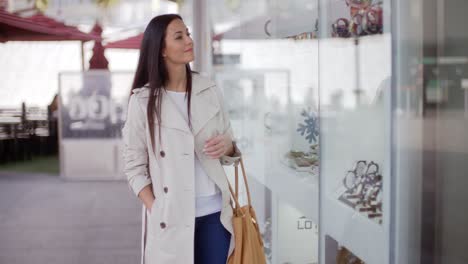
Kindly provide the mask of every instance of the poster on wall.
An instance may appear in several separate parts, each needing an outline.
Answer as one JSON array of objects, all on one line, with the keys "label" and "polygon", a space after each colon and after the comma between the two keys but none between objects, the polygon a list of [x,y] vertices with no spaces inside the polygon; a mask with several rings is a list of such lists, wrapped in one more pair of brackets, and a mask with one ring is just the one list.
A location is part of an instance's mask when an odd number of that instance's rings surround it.
[{"label": "poster on wall", "polygon": [[60,122],[62,138],[121,138],[121,128],[125,121],[127,101],[130,90],[132,77],[132,73],[111,73],[108,71],[95,70],[81,73],[62,73],[59,78],[60,88]]}]

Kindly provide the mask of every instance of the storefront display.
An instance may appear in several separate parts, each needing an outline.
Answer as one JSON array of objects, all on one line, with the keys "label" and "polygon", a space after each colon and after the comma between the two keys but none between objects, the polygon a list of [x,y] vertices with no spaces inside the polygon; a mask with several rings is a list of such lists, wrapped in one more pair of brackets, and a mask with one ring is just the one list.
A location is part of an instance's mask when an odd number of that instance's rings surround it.
[{"label": "storefront display", "polygon": [[[247,173],[272,194],[264,199],[270,201],[271,213],[259,211],[260,226],[265,242],[265,251],[270,263],[366,263],[386,264],[388,219],[388,180],[384,178],[388,173],[387,89],[381,83],[390,77],[390,45],[383,24],[384,2],[365,0],[325,0],[317,1],[295,0],[257,2],[249,10],[241,3],[239,13],[216,14],[213,19],[219,21],[219,29],[229,23],[229,18],[236,16],[235,26],[225,32],[216,30],[216,56],[238,55],[239,59],[237,64],[216,64],[215,72],[216,80],[223,91],[234,132],[243,146],[244,159],[251,165]],[[331,237],[337,246],[330,247],[324,242],[326,237]]]},{"label": "storefront display", "polygon": [[317,36],[316,32],[306,32],[296,35],[285,37],[288,39],[298,40],[311,39],[317,38]]},{"label": "storefront display", "polygon": [[356,163],[354,169],[348,171],[343,179],[343,185],[346,190],[339,196],[339,200],[357,211],[380,224],[382,223],[382,176],[379,171],[379,166],[372,161],[368,162],[361,160]]},{"label": "storefront display", "polygon": [[283,163],[287,165],[298,172],[307,172],[314,176],[318,176],[319,156],[319,146],[318,141],[319,133],[318,118],[317,114],[311,111],[303,110],[301,114],[303,121],[297,125],[296,132],[307,141],[310,145],[308,151],[291,150],[284,155]]},{"label": "storefront display", "polygon": [[324,0],[323,11],[320,21],[325,31],[320,39],[320,113],[320,219],[321,239],[326,242],[321,245],[322,258],[320,263],[373,263],[384,264],[388,263],[389,245],[389,201],[390,187],[389,174],[391,152],[390,137],[391,108],[389,88],[384,84],[391,74],[391,43],[384,24],[384,1],[367,0]]},{"label": "storefront display", "polygon": [[315,22],[314,30],[311,32],[304,32],[299,34],[286,37],[286,39],[301,40],[311,39],[315,39],[318,37],[318,33],[319,29],[318,18]]},{"label": "storefront display", "polygon": [[463,28],[465,1],[344,0],[238,1],[234,10],[221,1],[210,1],[210,7],[213,24],[215,57],[224,58],[235,55],[235,62],[216,61],[214,76],[232,74],[230,82],[219,81],[232,114],[232,126],[243,147],[245,158],[252,165],[250,175],[272,194],[264,198],[270,208],[259,219],[265,239],[265,249],[270,263],[279,264],[293,263],[358,264],[468,263],[467,252],[460,246],[467,236],[460,225],[467,216],[458,210],[463,192],[463,170],[466,166],[466,124],[468,108],[466,33]]},{"label": "storefront display", "polygon": [[286,165],[298,172],[308,172],[314,175],[317,175],[318,171],[319,158],[318,155],[318,145],[311,145],[311,149],[310,152],[294,151],[290,151],[285,155],[285,159],[284,161]]},{"label": "storefront display", "polygon": [[[242,149],[246,163],[250,164],[247,174],[272,194],[267,199],[272,204],[264,203],[266,208],[271,206],[271,217],[258,208],[259,225],[264,238],[265,252],[270,263],[318,263],[318,199],[319,153],[320,149],[317,84],[318,22],[313,24],[299,23],[297,28],[279,21],[309,21],[312,16],[313,21],[318,21],[318,15],[311,10],[300,10],[308,16],[299,17],[296,10],[288,10],[291,6],[286,3],[282,6],[268,6],[264,14],[252,19],[249,14],[239,15],[247,17],[238,30],[233,28],[223,37],[237,33],[239,39],[222,39],[216,43],[217,47],[216,51],[225,54],[239,54],[240,59],[237,65],[216,65],[215,74],[217,83],[224,93],[233,129],[237,139],[252,142],[248,147]],[[257,26],[241,27],[251,21],[259,21]],[[313,67],[313,74],[306,74]],[[251,39],[257,35],[261,40]],[[260,5],[259,10],[266,7]],[[258,26],[258,31],[254,30]]]},{"label": "storefront display", "polygon": [[356,37],[375,34],[379,34],[383,33],[383,17],[382,2],[374,0],[346,0],[346,5],[349,10],[349,17],[343,17],[339,18],[331,25],[332,29],[332,36],[344,38],[352,37]]}]

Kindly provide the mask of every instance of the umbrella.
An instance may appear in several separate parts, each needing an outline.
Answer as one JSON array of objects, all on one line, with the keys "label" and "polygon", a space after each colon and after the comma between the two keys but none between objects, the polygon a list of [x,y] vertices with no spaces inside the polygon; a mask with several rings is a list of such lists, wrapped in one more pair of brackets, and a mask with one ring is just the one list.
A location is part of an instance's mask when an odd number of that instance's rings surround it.
[{"label": "umbrella", "polygon": [[13,41],[54,41],[71,40],[82,41],[99,40],[100,37],[80,31],[75,27],[66,25],[63,23],[39,13],[29,17],[23,17],[0,10],[0,42]]},{"label": "umbrella", "polygon": [[104,48],[123,49],[139,49],[143,38],[143,33],[139,33],[141,34],[124,39],[112,42],[107,43]]},{"label": "umbrella", "polygon": [[98,41],[102,39],[100,35],[86,33],[79,30],[76,27],[67,25],[52,18],[48,17],[41,13],[37,13],[29,17],[23,17],[1,10],[0,11],[0,42],[15,41],[81,41],[82,63],[82,67],[84,70],[83,45],[84,42],[93,40]]}]

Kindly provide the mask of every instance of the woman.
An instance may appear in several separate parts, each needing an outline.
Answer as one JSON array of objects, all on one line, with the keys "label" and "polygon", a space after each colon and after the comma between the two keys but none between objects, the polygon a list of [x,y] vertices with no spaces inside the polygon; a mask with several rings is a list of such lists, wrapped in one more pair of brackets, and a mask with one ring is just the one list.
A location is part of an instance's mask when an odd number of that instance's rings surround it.
[{"label": "woman", "polygon": [[142,263],[149,264],[224,264],[234,247],[233,227],[231,222],[232,212],[230,205],[230,196],[227,179],[222,165],[231,165],[239,160],[240,152],[235,145],[229,119],[224,108],[222,94],[212,81],[190,70],[189,62],[194,61],[193,42],[187,28],[180,16],[172,14],[158,16],[152,19],[144,33],[140,51],[140,56],[133,84],[128,106],[127,120],[123,128],[125,173],[132,190],[143,203]]}]

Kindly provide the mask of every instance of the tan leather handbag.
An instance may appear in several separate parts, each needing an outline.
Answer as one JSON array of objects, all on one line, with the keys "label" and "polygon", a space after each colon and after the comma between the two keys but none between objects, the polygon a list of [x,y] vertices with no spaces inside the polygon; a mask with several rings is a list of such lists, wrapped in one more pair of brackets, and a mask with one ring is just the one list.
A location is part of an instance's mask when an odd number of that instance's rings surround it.
[{"label": "tan leather handbag", "polygon": [[[235,249],[229,257],[228,260],[228,264],[265,264],[266,260],[264,252],[264,248],[262,238],[259,229],[255,212],[251,204],[251,199],[245,171],[242,159],[240,159],[238,163],[235,164],[235,193],[233,190],[231,184],[228,183],[234,204],[230,203],[233,208],[233,216],[232,221],[234,230],[235,242]],[[248,204],[242,207],[239,205],[238,180],[238,165],[240,163],[241,167],[248,200]]]}]

